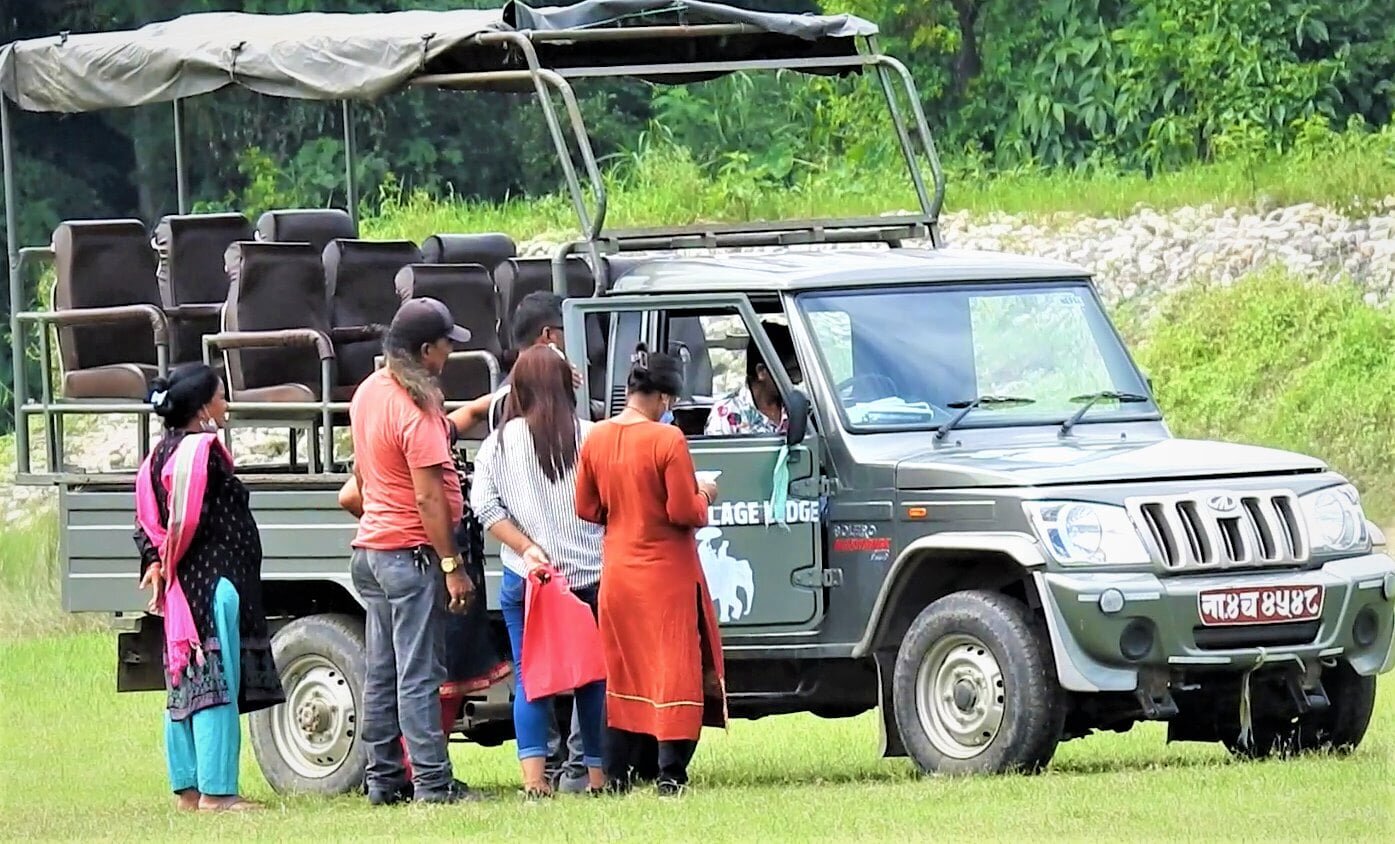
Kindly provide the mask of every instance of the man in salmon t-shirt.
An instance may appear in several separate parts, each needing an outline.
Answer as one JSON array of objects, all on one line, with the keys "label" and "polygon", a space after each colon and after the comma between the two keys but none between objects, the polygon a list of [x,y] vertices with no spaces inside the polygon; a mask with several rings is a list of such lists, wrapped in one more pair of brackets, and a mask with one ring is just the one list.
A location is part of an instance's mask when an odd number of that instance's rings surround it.
[{"label": "man in salmon t-shirt", "polygon": [[[368,751],[367,781],[369,802],[378,806],[410,800],[442,804],[475,798],[473,792],[454,778],[441,721],[438,692],[445,679],[443,611],[463,611],[473,597],[473,585],[461,568],[453,531],[463,511],[462,492],[450,451],[447,424],[437,381],[455,342],[468,342],[469,332],[455,324],[447,308],[437,300],[420,298],[402,304],[383,342],[388,365],[367,378],[357,389],[350,406],[355,478],[363,501],[351,565],[353,582],[367,606],[367,667],[360,732]],[[399,735],[404,738],[412,765],[412,782],[408,782]]]}]

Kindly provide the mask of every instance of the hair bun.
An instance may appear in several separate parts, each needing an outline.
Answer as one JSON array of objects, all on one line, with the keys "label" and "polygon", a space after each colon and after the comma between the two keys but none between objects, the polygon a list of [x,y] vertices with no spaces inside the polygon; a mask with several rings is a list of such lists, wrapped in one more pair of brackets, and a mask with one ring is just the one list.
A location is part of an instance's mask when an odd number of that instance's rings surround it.
[{"label": "hair bun", "polygon": [[162,377],[157,377],[151,380],[150,389],[147,401],[158,415],[163,415],[169,412],[171,408],[170,397],[171,384],[168,378]]},{"label": "hair bun", "polygon": [[636,345],[635,349],[630,358],[631,368],[631,372],[636,375],[641,376],[647,375],[649,371],[649,355],[646,343],[641,342]]}]

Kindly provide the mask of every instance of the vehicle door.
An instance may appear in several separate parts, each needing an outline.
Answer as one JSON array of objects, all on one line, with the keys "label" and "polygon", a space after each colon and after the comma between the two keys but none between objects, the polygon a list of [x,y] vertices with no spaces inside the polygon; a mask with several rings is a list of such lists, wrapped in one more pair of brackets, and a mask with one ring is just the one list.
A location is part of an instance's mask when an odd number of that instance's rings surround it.
[{"label": "vehicle door", "polygon": [[[745,383],[747,342],[751,336],[785,397],[795,390],[747,297],[733,294],[651,295],[568,301],[564,313],[569,357],[576,362],[586,359],[575,342],[587,314],[606,313],[610,327],[607,361],[607,415],[618,413],[624,406],[626,380],[636,341],[643,340],[651,350],[664,349],[685,359],[685,391],[674,411],[676,424],[684,430],[698,473],[714,473],[720,496],[709,510],[709,525],[696,532],[695,540],[722,627],[744,637],[815,627],[823,612],[821,515],[819,502],[821,445],[811,424],[802,441],[790,443],[784,434],[716,437],[703,433],[714,401]],[[777,482],[784,495],[774,495]],[[776,472],[782,460],[786,471]]]}]

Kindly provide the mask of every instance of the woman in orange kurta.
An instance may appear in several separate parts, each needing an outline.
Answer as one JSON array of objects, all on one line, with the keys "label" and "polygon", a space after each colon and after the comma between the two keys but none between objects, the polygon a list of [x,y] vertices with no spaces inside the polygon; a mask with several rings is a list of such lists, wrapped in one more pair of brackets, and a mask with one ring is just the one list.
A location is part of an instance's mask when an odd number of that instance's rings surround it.
[{"label": "woman in orange kurta", "polygon": [[707,509],[717,495],[716,484],[698,481],[683,433],[672,424],[661,424],[682,388],[682,365],[672,356],[646,353],[642,345],[635,354],[626,409],[613,419],[597,425],[584,443],[578,462],[577,511],[582,519],[606,526],[599,603],[599,622],[607,672],[607,735],[606,772],[610,787],[622,791],[631,787],[636,764],[648,738],[658,740],[659,794],[678,795],[687,785],[687,768],[703,726],[726,726],[721,640],[694,540],[694,530],[707,524]]}]

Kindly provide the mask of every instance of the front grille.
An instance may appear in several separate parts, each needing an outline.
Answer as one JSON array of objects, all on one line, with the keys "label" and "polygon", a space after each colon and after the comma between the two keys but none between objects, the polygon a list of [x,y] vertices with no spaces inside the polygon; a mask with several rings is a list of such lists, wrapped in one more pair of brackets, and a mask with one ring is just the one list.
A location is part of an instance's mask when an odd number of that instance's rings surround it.
[{"label": "front grille", "polygon": [[1294,646],[1311,644],[1317,637],[1320,631],[1320,621],[1315,621],[1262,625],[1242,625],[1222,627],[1206,627],[1198,626],[1193,628],[1194,640],[1198,648],[1205,650],[1222,650],[1242,648]]},{"label": "front grille", "polygon": [[1205,570],[1221,568],[1295,564],[1307,561],[1309,549],[1295,494],[1286,490],[1258,493],[1217,493],[1131,500],[1125,504],[1158,563],[1170,570]]}]

